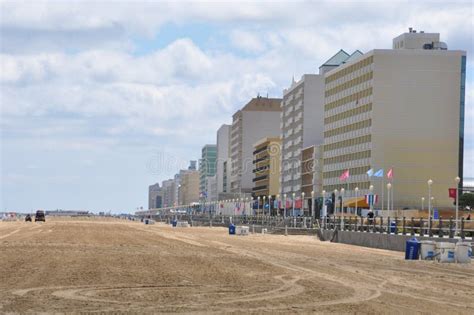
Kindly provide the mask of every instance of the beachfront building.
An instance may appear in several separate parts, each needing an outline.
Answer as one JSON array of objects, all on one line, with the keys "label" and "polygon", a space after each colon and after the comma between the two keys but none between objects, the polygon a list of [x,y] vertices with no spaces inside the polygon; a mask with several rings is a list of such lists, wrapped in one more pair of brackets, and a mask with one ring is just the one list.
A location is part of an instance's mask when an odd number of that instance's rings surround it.
[{"label": "beachfront building", "polygon": [[217,147],[216,170],[216,190],[217,198],[220,200],[230,199],[228,198],[230,191],[229,192],[230,183],[230,177],[226,175],[230,172],[230,138],[231,126],[224,124],[217,130],[217,136],[216,143]]},{"label": "beachfront building", "polygon": [[216,173],[216,166],[217,146],[213,144],[206,144],[201,151],[201,158],[199,161],[199,165],[200,181],[199,188],[202,199],[207,199],[208,193],[208,178],[214,176]]},{"label": "beachfront building", "polygon": [[157,184],[151,185],[149,186],[148,199],[148,209],[153,209],[160,208],[162,203],[162,191],[159,183],[155,183]]},{"label": "beachfront building", "polygon": [[[252,191],[253,195],[258,198],[260,197],[262,201],[264,200],[269,205],[267,213],[273,210],[274,206],[273,202],[278,199],[277,197],[280,191],[281,145],[281,141],[279,137],[269,138],[267,137],[260,140],[254,144],[253,159],[254,168],[253,169],[254,176],[253,181],[254,185]],[[263,205],[263,202],[259,204]]]},{"label": "beachfront building", "polygon": [[[299,199],[302,192],[302,180],[301,155],[303,148],[314,145],[320,145],[324,142],[323,135],[324,99],[324,75],[306,74],[297,82],[293,81],[290,88],[283,90],[284,95],[281,104],[282,109],[280,126],[281,128],[282,150],[281,189],[281,194],[292,198],[293,194]],[[310,195],[306,195],[305,198],[310,198]]]},{"label": "beachfront building", "polygon": [[236,198],[244,198],[244,194],[250,195],[252,191],[254,177],[252,172],[253,166],[252,162],[253,158],[253,144],[264,137],[278,137],[280,134],[280,107],[281,99],[277,98],[259,97],[254,98],[234,114],[231,128],[230,151],[231,158],[230,191]]},{"label": "beachfront building", "polygon": [[[437,207],[453,207],[453,201],[448,196],[448,188],[455,187],[455,176],[463,177],[463,146],[466,51],[447,50],[447,44],[440,42],[439,33],[418,33],[410,29],[409,33],[404,33],[393,40],[393,49],[376,49],[357,57],[325,73],[324,138],[323,169],[323,189],[329,192],[345,190],[343,198],[353,197],[357,186],[359,196],[370,193],[369,188],[372,184],[375,192],[379,197],[378,209],[387,208],[387,172],[392,168],[393,174],[391,191],[395,208],[418,207],[422,197],[428,198],[428,180],[432,178],[431,193]],[[366,173],[369,169],[385,171],[383,177],[370,176]],[[349,169],[349,177],[343,181],[339,177]],[[383,194],[385,194],[385,203],[381,204]]]},{"label": "beachfront building", "polygon": [[199,171],[195,170],[186,170],[181,173],[179,192],[179,205],[188,205],[194,202],[199,202],[199,191],[200,175]]}]

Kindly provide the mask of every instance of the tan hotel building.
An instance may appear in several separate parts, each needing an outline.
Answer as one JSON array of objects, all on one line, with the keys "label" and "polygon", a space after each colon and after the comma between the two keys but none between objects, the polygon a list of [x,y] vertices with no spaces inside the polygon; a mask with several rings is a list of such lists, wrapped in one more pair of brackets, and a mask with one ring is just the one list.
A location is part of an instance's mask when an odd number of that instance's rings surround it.
[{"label": "tan hotel building", "polygon": [[256,197],[261,196],[273,196],[274,199],[279,194],[280,186],[280,172],[281,150],[281,139],[276,137],[277,138],[264,138],[254,144],[254,149],[253,154],[254,158],[253,162],[254,166],[253,172],[254,176],[253,180],[254,184],[252,191]]},{"label": "tan hotel building", "polygon": [[[422,197],[428,198],[428,179],[433,179],[432,192],[435,207],[453,207],[453,200],[448,197],[448,188],[455,187],[454,177],[463,175],[463,140],[466,51],[449,51],[444,43],[440,42],[438,33],[419,33],[411,30],[393,40],[393,49],[375,49],[325,74],[324,136],[323,171],[323,189],[329,192],[346,188],[346,197],[354,196],[354,187],[360,188],[359,196],[369,193],[369,185],[374,185],[374,192],[382,197],[382,179],[370,177],[365,173],[372,167],[375,171],[383,167],[385,173],[392,167],[394,171],[393,190],[395,208],[420,207]],[[351,174],[347,183],[339,180],[341,173],[349,168]],[[386,176],[384,181],[385,195],[385,210],[387,207],[386,186],[387,180]],[[380,200],[376,208],[382,208]]]}]

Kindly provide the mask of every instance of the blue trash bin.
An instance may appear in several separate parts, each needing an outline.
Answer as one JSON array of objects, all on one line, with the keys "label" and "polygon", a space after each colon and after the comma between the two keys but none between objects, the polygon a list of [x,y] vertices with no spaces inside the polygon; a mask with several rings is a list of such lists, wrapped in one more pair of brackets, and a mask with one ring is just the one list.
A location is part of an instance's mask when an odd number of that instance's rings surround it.
[{"label": "blue trash bin", "polygon": [[229,234],[231,235],[235,235],[235,226],[234,224],[230,224],[229,227]]},{"label": "blue trash bin", "polygon": [[412,238],[408,240],[407,239],[406,244],[405,259],[408,260],[417,260],[419,259],[420,247],[420,243],[416,238]]},{"label": "blue trash bin", "polygon": [[393,235],[396,231],[396,223],[395,221],[391,221],[390,224],[390,233],[393,233]]},{"label": "blue trash bin", "polygon": [[177,220],[173,220],[172,222],[172,226],[175,227],[177,226]]}]

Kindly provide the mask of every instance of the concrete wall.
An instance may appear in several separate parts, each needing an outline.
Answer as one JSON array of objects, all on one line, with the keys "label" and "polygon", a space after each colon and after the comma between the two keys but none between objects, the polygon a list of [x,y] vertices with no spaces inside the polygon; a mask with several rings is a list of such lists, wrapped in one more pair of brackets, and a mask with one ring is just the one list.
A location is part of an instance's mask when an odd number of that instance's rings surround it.
[{"label": "concrete wall", "polygon": [[[406,241],[413,237],[410,235],[402,235],[386,234],[363,232],[342,231],[338,231],[337,236],[334,241],[338,243],[374,248],[405,252]],[[454,239],[431,237],[420,237],[416,237],[419,241],[424,240],[430,240],[438,242],[448,242],[455,243],[458,241]],[[330,230],[324,230],[323,235],[326,240],[331,240],[334,231]]]}]

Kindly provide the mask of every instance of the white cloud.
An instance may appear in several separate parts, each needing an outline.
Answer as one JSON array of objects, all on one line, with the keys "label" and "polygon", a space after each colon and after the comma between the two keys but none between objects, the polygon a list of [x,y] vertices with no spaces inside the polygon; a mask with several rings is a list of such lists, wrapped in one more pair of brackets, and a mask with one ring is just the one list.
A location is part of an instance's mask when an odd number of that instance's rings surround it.
[{"label": "white cloud", "polygon": [[266,46],[262,38],[261,38],[254,32],[248,32],[240,30],[236,30],[231,33],[230,37],[232,44],[237,48],[242,50],[246,52],[255,53],[262,52],[266,47]]}]

